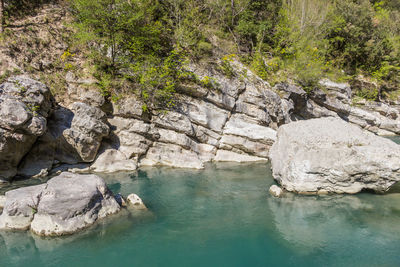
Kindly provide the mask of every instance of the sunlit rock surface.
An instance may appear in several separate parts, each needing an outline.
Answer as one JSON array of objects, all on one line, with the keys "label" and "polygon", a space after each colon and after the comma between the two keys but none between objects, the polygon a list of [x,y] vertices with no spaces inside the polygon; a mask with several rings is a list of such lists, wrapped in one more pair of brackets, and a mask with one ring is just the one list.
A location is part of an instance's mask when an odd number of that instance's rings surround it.
[{"label": "sunlit rock surface", "polygon": [[301,193],[317,192],[321,190],[336,193],[357,193],[364,189],[368,189],[378,192],[385,192],[400,179],[400,146],[385,138],[377,136],[354,125],[339,119],[331,118],[321,118],[295,122],[279,127],[277,140],[270,150],[270,156],[274,178],[281,184],[284,189]]}]

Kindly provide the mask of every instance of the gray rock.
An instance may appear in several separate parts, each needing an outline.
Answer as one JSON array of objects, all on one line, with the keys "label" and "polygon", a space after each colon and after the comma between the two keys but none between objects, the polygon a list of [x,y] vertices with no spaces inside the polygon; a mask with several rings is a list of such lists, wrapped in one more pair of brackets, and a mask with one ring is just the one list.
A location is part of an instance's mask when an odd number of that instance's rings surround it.
[{"label": "gray rock", "polygon": [[281,197],[283,193],[283,191],[280,187],[276,185],[272,185],[269,189],[269,192],[272,196],[277,197]]},{"label": "gray rock", "polygon": [[224,135],[234,135],[244,137],[247,139],[270,145],[276,140],[276,131],[270,128],[265,126],[259,125],[255,121],[248,117],[244,115],[238,114],[233,114],[228,121],[223,130]]},{"label": "gray rock", "polygon": [[106,114],[99,109],[100,108],[92,107],[84,103],[76,102],[72,104],[71,110],[74,114],[71,124],[71,128],[67,129],[63,132],[63,136],[68,143],[73,147],[80,157],[83,162],[90,162],[94,160],[101,143],[102,138],[109,134],[109,126],[105,123],[106,119]]},{"label": "gray rock", "polygon": [[303,89],[297,86],[285,83],[280,83],[275,86],[274,89],[281,92],[286,99],[292,103],[293,107],[293,114],[300,116],[305,119],[314,117],[313,116],[309,111],[308,113],[307,104],[307,98],[308,100],[307,94]]},{"label": "gray rock", "polygon": [[218,149],[214,146],[206,144],[196,144],[195,148],[194,149],[195,151],[198,155],[199,159],[203,162],[209,162],[213,160],[216,154],[217,150]]},{"label": "gray rock", "polygon": [[372,134],[342,120],[333,118],[322,118],[296,122],[281,126],[278,131],[278,137],[270,151],[270,156],[274,178],[281,184],[284,189],[301,193],[316,193],[321,190],[325,192],[344,193],[357,193],[364,189],[369,189],[378,192],[385,192],[400,179],[400,146],[389,140]]},{"label": "gray rock", "polygon": [[137,165],[135,161],[127,158],[125,154],[115,149],[110,148],[103,151],[105,152],[100,153],[98,157],[95,162],[91,165],[90,170],[94,172],[103,173],[110,173],[122,171],[132,171],[137,169]]},{"label": "gray rock", "polygon": [[243,93],[239,97],[236,103],[236,112],[243,113],[256,119],[258,123],[272,127],[276,127],[282,124],[287,122],[282,105],[282,101],[280,97],[274,92],[273,92],[269,86],[262,83],[249,83]]},{"label": "gray rock", "polygon": [[341,101],[337,94],[331,94],[327,93],[322,90],[318,89],[314,89],[310,95],[310,98],[319,105],[337,113],[340,116],[348,116],[350,112],[351,107],[348,104]]},{"label": "gray rock", "polygon": [[45,85],[26,76],[17,76],[8,79],[6,82],[0,85],[0,180],[10,180],[17,172],[17,167],[23,157],[27,154],[38,137],[44,134],[46,130],[47,118],[53,104],[53,100],[50,91]]},{"label": "gray rock", "polygon": [[339,98],[346,99],[350,99],[352,95],[352,91],[350,85],[347,83],[337,83],[332,81],[328,79],[321,79],[323,80],[319,81],[319,84],[331,92],[336,92],[337,97]]},{"label": "gray rock", "polygon": [[174,167],[185,168],[189,168],[200,169],[205,168],[202,161],[197,153],[191,150],[184,149],[184,148],[178,145],[172,144],[168,144],[157,142],[156,141],[148,151],[146,155],[140,162],[139,166],[147,166],[162,165]]},{"label": "gray rock", "polygon": [[221,135],[207,128],[200,125],[196,125],[194,128],[196,138],[202,143],[208,144],[210,145],[217,146],[221,137]]},{"label": "gray rock", "polygon": [[53,142],[53,138],[49,132],[47,132],[42,136],[38,138],[38,139],[29,152],[23,159],[19,165],[17,175],[25,177],[32,177],[34,178],[39,177],[46,176],[53,165],[55,152],[55,143]]},{"label": "gray rock", "polygon": [[136,209],[141,210],[147,210],[147,208],[140,197],[138,195],[131,193],[133,194],[128,195],[127,200],[128,205],[131,206]]},{"label": "gray rock", "polygon": [[3,213],[0,217],[0,229],[12,229],[25,230],[30,228],[33,233],[44,236],[65,235],[74,233],[93,224],[97,220],[119,211],[120,207],[111,192],[107,187],[103,179],[95,175],[80,175],[69,173],[62,173],[62,174],[49,180],[46,184],[21,188],[6,192],[6,201]]},{"label": "gray rock", "polygon": [[238,149],[248,154],[260,157],[268,158],[269,150],[272,145],[273,141],[272,140],[271,144],[267,144],[260,142],[256,142],[240,136],[230,135],[224,135],[220,141],[219,149],[223,149],[228,150],[232,150],[232,148]]},{"label": "gray rock", "polygon": [[113,134],[111,136],[112,146],[125,154],[127,158],[136,158],[140,157],[146,153],[149,147],[152,143],[154,142],[145,136],[151,137],[152,125],[143,121],[131,118],[114,117],[114,118],[108,120],[110,125],[113,130]]},{"label": "gray rock", "polygon": [[181,105],[182,112],[187,115],[191,122],[202,126],[212,130],[216,132],[220,132],[224,126],[228,118],[228,111],[222,109],[210,103],[188,97],[186,97]]},{"label": "gray rock", "polygon": [[3,212],[0,217],[0,229],[25,230],[29,229],[30,226],[35,214],[36,214],[41,195],[46,186],[45,184],[40,185],[25,187],[9,191],[5,195],[6,199],[4,207]]},{"label": "gray rock", "polygon": [[220,149],[219,149],[216,154],[214,161],[219,162],[251,162],[266,161],[269,159],[253,156],[251,156],[243,152],[237,152]]},{"label": "gray rock", "polygon": [[144,115],[143,108],[142,108],[144,103],[139,100],[134,96],[127,96],[114,103],[113,101],[113,115],[121,117],[141,119]]},{"label": "gray rock", "polygon": [[109,127],[106,122],[106,115],[99,108],[90,106],[84,103],[79,102],[75,102],[70,109],[59,106],[54,110],[49,118],[48,127],[48,131],[36,143],[19,166],[18,174],[27,177],[34,177],[46,175],[49,170],[51,169],[55,162],[70,164],[75,164],[83,162],[93,162],[95,159],[103,138],[109,134]]},{"label": "gray rock", "polygon": [[184,134],[175,132],[175,131],[159,128],[160,129],[155,129],[155,131],[158,136],[158,138],[157,138],[159,142],[176,144],[181,146],[186,149],[191,149],[195,147],[196,146],[196,142],[195,141]]},{"label": "gray rock", "polygon": [[168,111],[170,112],[157,114],[156,116],[153,116],[153,123],[158,126],[162,128],[170,129],[175,131],[183,133],[189,136],[194,136],[194,130],[193,126],[191,122],[187,116],[179,112],[173,111]]}]

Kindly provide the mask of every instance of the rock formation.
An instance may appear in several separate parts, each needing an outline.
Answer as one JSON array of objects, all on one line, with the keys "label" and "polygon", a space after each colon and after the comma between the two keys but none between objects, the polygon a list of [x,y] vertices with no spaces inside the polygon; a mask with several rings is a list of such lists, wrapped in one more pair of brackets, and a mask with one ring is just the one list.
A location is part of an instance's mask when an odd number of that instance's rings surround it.
[{"label": "rock formation", "polygon": [[357,193],[364,189],[368,189],[378,192],[385,192],[400,179],[400,146],[389,140],[364,130],[357,126],[336,118],[321,118],[290,123],[279,128],[277,139],[270,151],[270,156],[274,178],[287,190],[302,193],[332,192],[337,193]]},{"label": "rock formation", "polygon": [[[183,86],[175,96],[175,106],[166,112],[145,112],[142,108],[144,103],[134,95],[123,96],[118,101],[110,103],[106,109],[104,98],[94,91],[72,86],[75,90],[68,101],[52,108],[50,93],[44,85],[28,78],[13,78],[2,86],[1,99],[1,111],[4,115],[0,127],[1,136],[0,159],[4,161],[0,173],[3,180],[7,180],[16,175],[27,177],[38,177],[45,176],[53,169],[69,170],[68,166],[82,163],[93,164],[90,168],[84,167],[85,171],[103,172],[130,171],[142,166],[164,165],[174,167],[202,169],[206,162],[230,161],[239,162],[267,161],[270,148],[276,140],[276,131],[279,127],[292,121],[324,117],[340,118],[377,134],[400,134],[400,109],[395,105],[390,106],[381,102],[360,102],[355,106],[351,87],[347,84],[339,84],[325,79],[320,81],[320,89],[316,89],[308,95],[301,87],[282,83],[273,88],[236,60],[231,62],[235,75],[229,79],[216,68],[191,64],[188,69],[201,80],[205,77],[212,77],[215,81],[215,88],[207,88],[198,84]],[[67,74],[67,81],[72,85],[87,82],[93,85],[94,81],[81,81],[71,74]],[[17,87],[18,79],[29,80],[30,86],[23,85],[21,93]],[[33,90],[39,94],[34,101],[35,110],[29,110]],[[20,101],[18,105],[11,101]],[[24,87],[30,88],[26,93]]]},{"label": "rock formation", "polygon": [[293,120],[298,120],[325,117],[333,117],[340,118],[351,123],[358,125],[363,128],[379,135],[396,135],[400,134],[400,106],[397,104],[389,105],[383,102],[366,101],[361,99],[357,100],[353,98],[353,94],[352,89],[349,84],[343,83],[336,83],[326,79],[320,80],[320,89],[315,89],[308,95],[303,89],[297,86],[286,84],[278,84],[274,89],[281,92],[293,107],[291,114]]},{"label": "rock formation", "polygon": [[69,109],[59,106],[54,110],[49,118],[48,127],[48,131],[36,143],[30,152],[21,163],[18,174],[27,177],[43,174],[47,176],[47,173],[55,164],[60,163],[74,164],[82,162],[90,162],[94,161],[101,144],[103,137],[108,136],[109,132],[109,127],[106,123],[106,114],[99,109],[80,102],[76,102],[71,105],[71,109]]},{"label": "rock formation", "polygon": [[17,76],[8,79],[6,82],[0,85],[0,181],[8,180],[17,174],[17,167],[22,158],[28,153],[38,137],[44,134],[47,128],[47,119],[52,106],[52,99],[49,89],[43,84],[31,79],[26,76]]},{"label": "rock formation", "polygon": [[119,211],[120,207],[111,192],[106,185],[103,179],[95,175],[79,175],[66,172],[58,176],[51,179],[45,184],[20,188],[6,192],[6,200],[3,212],[0,218],[0,229],[6,229],[25,230],[30,228],[35,234],[47,236],[70,234],[92,225],[97,220]]}]

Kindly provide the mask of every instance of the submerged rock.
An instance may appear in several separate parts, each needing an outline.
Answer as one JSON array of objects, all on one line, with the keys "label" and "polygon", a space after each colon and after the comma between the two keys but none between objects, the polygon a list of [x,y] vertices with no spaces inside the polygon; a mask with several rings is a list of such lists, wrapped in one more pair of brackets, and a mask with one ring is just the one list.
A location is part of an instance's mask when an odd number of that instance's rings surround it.
[{"label": "submerged rock", "polygon": [[279,128],[277,140],[270,150],[270,156],[274,178],[287,190],[302,193],[332,192],[337,193],[357,193],[364,189],[368,189],[378,192],[385,192],[400,179],[400,146],[389,140],[372,134],[342,120],[333,118],[322,118],[290,123]]},{"label": "submerged rock", "polygon": [[106,185],[103,179],[95,175],[81,175],[65,172],[51,179],[45,184],[21,188],[6,192],[6,201],[3,213],[0,217],[0,229],[17,229],[22,230],[30,228],[35,234],[46,236],[61,235],[71,234],[89,226],[96,222],[98,219],[103,218],[120,210],[120,206]]}]

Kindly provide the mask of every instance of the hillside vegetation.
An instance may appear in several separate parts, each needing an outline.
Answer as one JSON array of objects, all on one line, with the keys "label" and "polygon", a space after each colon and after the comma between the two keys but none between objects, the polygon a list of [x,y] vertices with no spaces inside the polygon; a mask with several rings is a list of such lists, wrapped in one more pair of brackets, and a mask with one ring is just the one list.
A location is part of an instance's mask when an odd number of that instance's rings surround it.
[{"label": "hillside vegetation", "polygon": [[[160,109],[173,104],[174,94],[181,83],[190,80],[208,87],[210,80],[201,80],[187,70],[186,65],[188,61],[203,64],[216,64],[227,76],[231,75],[230,61],[234,58],[245,64],[261,77],[273,84],[288,80],[301,85],[310,92],[317,86],[320,79],[326,77],[339,81],[350,81],[355,77],[362,75],[378,85],[375,89],[358,92],[359,96],[371,100],[397,97],[400,78],[400,2],[396,0],[177,0],[71,0],[62,2],[73,18],[68,25],[72,30],[68,38],[68,47],[59,58],[65,72],[81,67],[74,65],[72,58],[78,54],[83,55],[93,75],[97,79],[100,90],[113,101],[127,93],[135,93],[147,103],[142,109]],[[3,42],[13,29],[9,26],[15,17],[20,17],[47,1],[27,1],[3,0]]]}]

